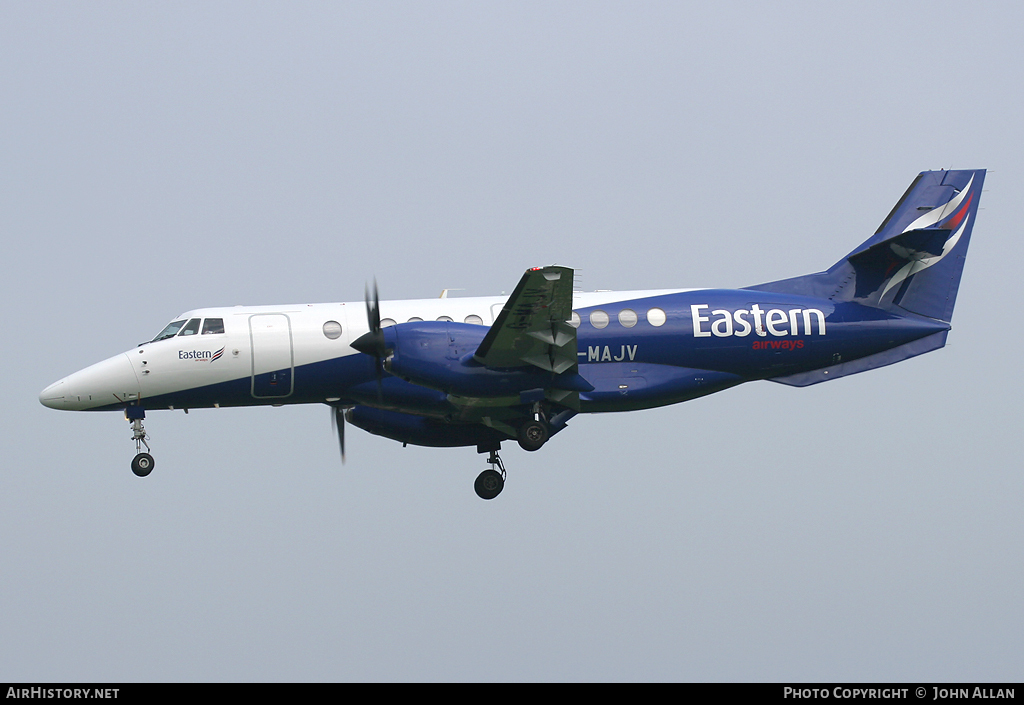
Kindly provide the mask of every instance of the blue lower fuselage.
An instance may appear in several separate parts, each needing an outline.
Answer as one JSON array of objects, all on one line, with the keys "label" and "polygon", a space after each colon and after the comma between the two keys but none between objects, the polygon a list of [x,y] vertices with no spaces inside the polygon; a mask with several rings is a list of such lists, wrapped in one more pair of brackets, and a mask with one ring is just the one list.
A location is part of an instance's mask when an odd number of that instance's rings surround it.
[{"label": "blue lower fuselage", "polygon": [[[502,299],[444,299],[381,304],[383,312],[401,322],[399,354],[408,358],[422,348],[425,361],[443,372],[434,382],[406,381],[378,369],[374,358],[351,349],[349,343],[368,329],[358,316],[362,304],[325,304],[309,306],[211,309],[189,312],[182,319],[223,318],[224,333],[152,341],[48,387],[54,408],[114,410],[137,404],[147,410],[310,403],[361,404],[418,414],[450,417],[452,410],[444,375],[468,385],[472,353],[487,331],[486,325],[434,320],[471,310],[488,324]],[[666,293],[576,294],[573,321],[577,329],[578,374],[585,382],[585,391],[579,391],[579,412],[605,412],[634,410],[685,401],[750,380],[782,378],[865,358],[949,329],[948,324],[911,314],[901,315],[856,303],[747,290],[691,290]],[[516,389],[495,388],[481,372],[478,387],[467,388],[486,406],[486,398],[520,393],[534,383],[526,378]],[[426,342],[433,337],[447,336],[447,348],[431,348]],[[541,386],[547,373],[529,368],[516,374],[536,376]],[[118,379],[112,390],[103,388],[115,375]]]}]

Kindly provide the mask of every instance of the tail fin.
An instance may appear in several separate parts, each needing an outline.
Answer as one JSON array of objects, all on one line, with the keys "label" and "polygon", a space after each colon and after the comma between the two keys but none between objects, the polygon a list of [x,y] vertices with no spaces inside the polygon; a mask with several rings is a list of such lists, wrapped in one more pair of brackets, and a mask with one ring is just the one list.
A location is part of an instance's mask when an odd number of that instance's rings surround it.
[{"label": "tail fin", "polygon": [[887,309],[897,307],[910,312],[946,322],[950,322],[985,176],[985,170],[921,172],[878,229],[874,235],[825,272],[749,287],[754,290],[799,294],[841,301],[850,301]]}]

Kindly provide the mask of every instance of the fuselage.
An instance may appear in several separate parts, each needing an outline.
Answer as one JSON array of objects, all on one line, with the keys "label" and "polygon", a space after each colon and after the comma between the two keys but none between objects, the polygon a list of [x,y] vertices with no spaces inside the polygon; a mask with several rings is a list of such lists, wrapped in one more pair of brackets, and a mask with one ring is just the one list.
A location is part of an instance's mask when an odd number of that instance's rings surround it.
[{"label": "fuselage", "polygon": [[[646,408],[684,401],[751,380],[783,377],[869,356],[949,328],[947,323],[912,315],[900,315],[856,303],[750,290],[699,289],[574,293],[572,325],[576,326],[579,374],[593,389],[580,393],[580,412],[608,412]],[[39,399],[47,407],[69,410],[117,410],[136,405],[148,410],[313,403],[344,404],[364,403],[426,415],[449,416],[445,388],[427,389],[388,375],[386,399],[381,400],[374,359],[351,348],[351,343],[369,330],[364,302],[208,308],[189,311],[174,319],[178,326],[171,333],[81,370],[45,388]],[[447,323],[453,341],[481,338],[501,310],[506,296],[386,301],[380,304],[383,326],[423,322],[422,330],[438,331],[438,322]],[[460,364],[459,355],[449,355],[453,369]],[[401,326],[414,333],[418,326]]]}]

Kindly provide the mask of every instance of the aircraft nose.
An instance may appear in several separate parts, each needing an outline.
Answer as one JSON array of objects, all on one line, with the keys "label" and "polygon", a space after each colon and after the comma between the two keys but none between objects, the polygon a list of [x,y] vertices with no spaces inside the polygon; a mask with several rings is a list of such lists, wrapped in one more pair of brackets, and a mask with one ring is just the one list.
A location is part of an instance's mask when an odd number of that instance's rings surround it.
[{"label": "aircraft nose", "polygon": [[139,398],[139,384],[130,360],[126,354],[120,354],[72,374],[44,389],[40,394],[40,401],[43,405],[51,408],[69,410],[86,410],[134,401]]},{"label": "aircraft nose", "polygon": [[40,393],[39,398],[41,404],[47,407],[57,409],[61,409],[65,408],[65,397],[67,385],[65,378],[48,386]]}]

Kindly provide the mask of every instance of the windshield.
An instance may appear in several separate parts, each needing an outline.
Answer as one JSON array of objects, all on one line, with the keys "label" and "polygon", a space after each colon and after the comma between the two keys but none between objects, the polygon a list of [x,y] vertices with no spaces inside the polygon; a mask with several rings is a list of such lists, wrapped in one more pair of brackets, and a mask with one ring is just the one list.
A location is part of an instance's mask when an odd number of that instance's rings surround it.
[{"label": "windshield", "polygon": [[187,321],[183,319],[183,320],[174,321],[165,327],[151,342],[155,342],[175,336],[176,334]]}]

